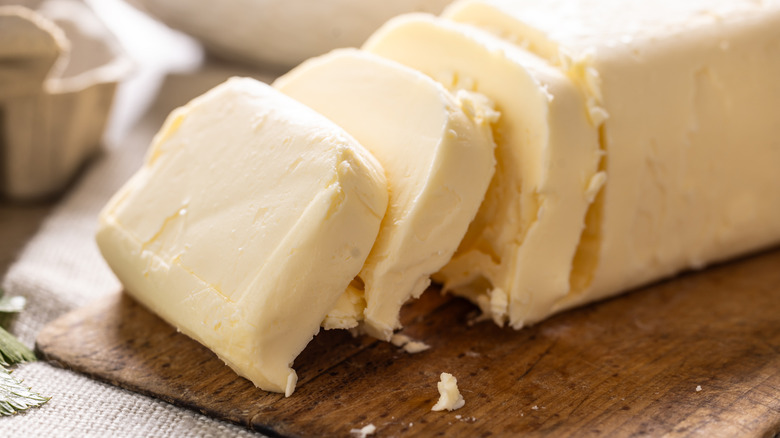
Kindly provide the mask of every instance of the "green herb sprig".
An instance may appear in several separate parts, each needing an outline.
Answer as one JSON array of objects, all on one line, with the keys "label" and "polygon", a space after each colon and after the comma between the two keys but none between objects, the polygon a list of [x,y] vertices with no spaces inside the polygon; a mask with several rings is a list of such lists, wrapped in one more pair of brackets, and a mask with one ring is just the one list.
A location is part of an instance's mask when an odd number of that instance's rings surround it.
[{"label": "green herb sprig", "polygon": [[[28,387],[24,386],[21,380],[15,378],[7,367],[21,363],[35,361],[36,357],[34,353],[0,325],[0,416],[12,415],[30,408],[41,406],[50,399],[34,392]],[[26,303],[25,298],[17,296],[11,297],[4,296],[4,291],[0,288],[0,324],[5,323],[10,319],[10,315],[22,311]]]},{"label": "green herb sprig", "polygon": [[21,380],[16,379],[7,368],[0,367],[0,416],[5,416],[12,415],[30,408],[41,406],[50,399],[32,391],[31,388],[24,386]]},{"label": "green herb sprig", "polygon": [[17,364],[27,362],[31,362],[36,360],[35,354],[15,337],[0,326],[0,366],[6,367]]}]

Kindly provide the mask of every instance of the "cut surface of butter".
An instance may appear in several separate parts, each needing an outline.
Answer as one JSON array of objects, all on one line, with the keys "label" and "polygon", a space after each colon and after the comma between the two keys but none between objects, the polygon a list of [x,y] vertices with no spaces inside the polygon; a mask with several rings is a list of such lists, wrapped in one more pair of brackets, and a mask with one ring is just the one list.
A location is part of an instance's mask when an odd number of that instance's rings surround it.
[{"label": "cut surface of butter", "polygon": [[319,329],[320,323],[358,272],[370,250],[387,205],[387,188],[382,166],[347,133],[317,113],[268,86],[252,79],[233,78],[171,113],[150,147],[145,164],[111,200],[101,213],[97,241],[106,260],[131,295],[187,335],[207,346],[232,368],[262,389],[291,394],[298,379],[291,363]]},{"label": "cut surface of butter", "polygon": [[369,334],[389,341],[394,329],[399,328],[399,312],[403,304],[412,297],[418,297],[430,283],[430,275],[439,270],[452,256],[479,207],[494,171],[494,145],[489,124],[498,116],[481,97],[468,93],[451,94],[442,86],[423,74],[397,63],[368,53],[352,49],[342,49],[306,62],[275,82],[274,87],[326,116],[350,133],[379,160],[386,172],[389,190],[389,206],[376,241],[359,275],[358,290],[363,283],[365,302],[364,315],[355,315],[355,322],[343,318],[349,308],[358,308],[360,291],[350,290],[325,322],[326,327],[355,325],[358,319],[364,318],[364,328]]},{"label": "cut surface of butter", "polygon": [[601,114],[600,138],[606,154],[605,169],[609,177],[584,234],[589,241],[574,260],[580,281],[553,309],[564,309],[629,289],[679,272],[780,243],[780,63],[780,1],[714,0],[623,2],[556,0],[467,0],[452,5],[444,14],[450,19],[483,27],[555,63],[587,94],[591,114]]},{"label": "cut surface of butter", "polygon": [[448,290],[471,299],[499,324],[509,321],[516,328],[548,316],[554,303],[568,293],[573,260],[583,230],[586,214],[604,178],[597,168],[601,156],[596,129],[589,116],[586,99],[565,74],[541,58],[478,29],[424,14],[409,14],[392,19],[366,42],[364,49],[420,70],[454,90],[467,90],[483,94],[493,101],[501,116],[493,128],[496,145],[497,169],[480,210],[454,257],[436,276]]}]

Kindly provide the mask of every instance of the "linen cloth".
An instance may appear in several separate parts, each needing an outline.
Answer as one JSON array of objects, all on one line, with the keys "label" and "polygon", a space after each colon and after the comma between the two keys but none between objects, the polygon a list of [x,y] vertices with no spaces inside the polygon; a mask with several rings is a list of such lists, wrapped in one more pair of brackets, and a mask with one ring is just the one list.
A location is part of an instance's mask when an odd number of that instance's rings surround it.
[{"label": "linen cloth", "polygon": [[[121,40],[131,45],[137,32],[153,32],[147,46],[136,46],[137,75],[120,92],[103,154],[93,162],[47,218],[2,279],[2,286],[8,295],[21,295],[27,297],[27,308],[13,320],[10,330],[25,344],[32,347],[37,334],[45,324],[74,309],[120,289],[120,285],[100,255],[94,239],[98,213],[112,195],[140,166],[149,143],[170,111],[233,75],[258,76],[257,72],[245,71],[236,67],[209,63],[190,73],[165,76],[165,72],[199,64],[198,54],[183,60],[180,51],[190,43],[169,46],[175,52],[165,52],[165,32],[158,28],[132,28],[123,35],[121,25],[116,32]],[[165,402],[93,380],[77,373],[58,368],[42,361],[19,366],[13,373],[36,391],[52,398],[46,405],[11,417],[0,417],[0,437],[179,437],[262,436],[236,425],[211,419],[193,411],[176,407]],[[260,79],[271,80],[271,76],[260,74]],[[159,49],[156,53],[148,44],[155,44]],[[124,21],[129,12],[122,10]]]}]

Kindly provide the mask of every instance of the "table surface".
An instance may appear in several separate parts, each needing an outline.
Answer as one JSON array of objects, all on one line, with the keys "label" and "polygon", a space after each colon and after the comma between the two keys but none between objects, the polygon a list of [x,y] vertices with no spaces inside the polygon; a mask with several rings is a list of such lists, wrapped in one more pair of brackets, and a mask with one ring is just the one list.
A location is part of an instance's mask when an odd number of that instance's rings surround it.
[{"label": "table surface", "polygon": [[[780,250],[776,249],[661,282],[602,302],[565,312],[523,330],[502,329],[489,322],[467,324],[476,309],[469,303],[431,290],[402,309],[403,334],[429,343],[431,350],[411,355],[389,344],[337,330],[320,332],[294,363],[300,379],[294,395],[288,398],[260,390],[231,371],[210,351],[183,335],[125,295],[114,295],[72,312],[47,325],[39,334],[36,344],[43,356],[65,367],[117,385],[273,435],[296,436],[349,436],[350,431],[373,423],[378,436],[536,436],[581,437],[587,436],[754,437],[774,436],[780,429],[780,329],[777,313],[780,308]],[[436,384],[442,371],[454,374],[467,404],[456,412],[431,412],[437,397]]]}]

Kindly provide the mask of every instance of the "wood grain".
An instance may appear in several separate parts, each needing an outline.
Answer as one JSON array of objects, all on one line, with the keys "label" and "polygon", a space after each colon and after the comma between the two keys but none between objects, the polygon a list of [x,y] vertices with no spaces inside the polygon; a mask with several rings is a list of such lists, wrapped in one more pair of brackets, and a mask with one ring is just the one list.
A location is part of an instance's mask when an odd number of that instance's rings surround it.
[{"label": "wood grain", "polygon": [[[531,328],[514,331],[488,323],[466,324],[475,310],[469,303],[430,291],[404,310],[405,334],[431,344],[431,350],[410,356],[394,346],[338,332],[321,332],[294,364],[301,379],[294,395],[289,398],[255,389],[249,382],[236,376],[205,348],[175,331],[124,294],[113,296],[62,317],[45,328],[38,337],[37,348],[49,360],[100,379],[272,435],[293,436],[349,436],[350,429],[374,423],[378,436],[431,436],[476,437],[499,436],[655,436],[694,437],[772,436],[780,430],[780,249],[677,278],[614,299],[561,314]],[[436,383],[442,371],[456,375],[467,405],[455,412],[430,412],[438,397]]]}]

